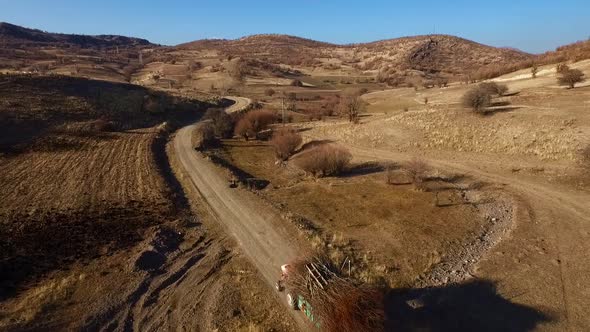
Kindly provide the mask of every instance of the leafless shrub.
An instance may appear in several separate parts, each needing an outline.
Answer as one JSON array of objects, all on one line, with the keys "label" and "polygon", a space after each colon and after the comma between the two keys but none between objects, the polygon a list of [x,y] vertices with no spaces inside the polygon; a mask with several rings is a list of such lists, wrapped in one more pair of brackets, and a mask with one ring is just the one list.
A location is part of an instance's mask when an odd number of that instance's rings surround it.
[{"label": "leafless shrub", "polygon": [[537,72],[538,74],[539,68],[538,66],[535,62],[531,68],[531,72],[532,78],[536,78],[537,76]]},{"label": "leafless shrub", "polygon": [[255,110],[247,113],[238,121],[235,127],[235,134],[238,136],[244,137],[246,140],[250,138],[258,138],[258,134],[263,130],[267,129],[269,125],[276,121],[276,116],[274,112],[267,110]]},{"label": "leafless shrub", "polygon": [[298,79],[295,79],[291,82],[291,86],[299,87],[303,87],[303,83],[302,81]]},{"label": "leafless shrub", "polygon": [[413,87],[416,91],[423,87],[424,87],[424,82],[422,78],[417,76],[413,76],[415,77],[410,77],[406,79],[406,83],[409,87]]},{"label": "leafless shrub", "polygon": [[480,113],[484,112],[486,107],[490,105],[491,101],[491,95],[489,91],[485,89],[478,87],[474,87],[466,92],[462,99],[462,103],[464,107],[470,108],[474,111]]},{"label": "leafless shrub", "polygon": [[569,87],[570,89],[574,88],[576,83],[580,83],[585,81],[584,74],[581,70],[577,69],[566,69],[568,70],[563,70],[558,78],[558,83],[561,85]]},{"label": "leafless shrub", "polygon": [[323,144],[310,148],[309,150],[302,152],[296,160],[296,165],[308,173],[316,177],[332,176],[340,174],[344,171],[349,164],[353,156],[345,148],[332,144]]},{"label": "leafless shrub", "polygon": [[447,78],[443,77],[437,77],[436,79],[435,77],[434,84],[435,84],[440,88],[447,87],[449,82]]},{"label": "leafless shrub", "polygon": [[276,93],[274,89],[268,88],[270,89],[266,89],[264,93],[265,93],[266,96],[271,97]]},{"label": "leafless shrub", "polygon": [[340,99],[339,107],[339,113],[345,116],[347,116],[349,121],[353,123],[358,123],[359,119],[359,115],[365,110],[366,106],[365,102],[360,98],[360,91],[355,89],[351,89],[346,91]]},{"label": "leafless shrub", "polygon": [[270,142],[271,146],[274,148],[276,156],[279,160],[287,160],[294,152],[297,148],[302,142],[302,137],[296,130],[287,128],[281,128],[274,132]]},{"label": "leafless shrub", "polygon": [[424,180],[427,174],[430,170],[430,166],[423,160],[419,158],[413,158],[413,159],[405,163],[404,168],[405,173],[409,176],[416,190],[424,190]]}]

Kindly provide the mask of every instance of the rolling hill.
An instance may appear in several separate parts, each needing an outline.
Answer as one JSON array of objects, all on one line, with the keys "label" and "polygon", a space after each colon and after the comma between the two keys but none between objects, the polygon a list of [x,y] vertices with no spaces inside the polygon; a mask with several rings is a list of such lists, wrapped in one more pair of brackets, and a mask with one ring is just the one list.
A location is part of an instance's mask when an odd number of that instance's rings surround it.
[{"label": "rolling hill", "polygon": [[234,40],[201,40],[189,43],[178,45],[177,49],[204,50],[214,50],[226,55],[262,59],[273,63],[297,66],[311,66],[327,62],[351,65],[363,70],[377,70],[385,66],[393,67],[401,70],[410,69],[432,72],[463,73],[486,65],[504,63],[514,63],[534,59],[533,55],[513,49],[492,47],[457,37],[445,35],[437,35],[406,37],[361,44],[337,45],[286,35],[276,35],[269,34],[249,36]]},{"label": "rolling hill", "polygon": [[29,46],[78,46],[82,48],[90,48],[113,47],[119,46],[122,47],[147,46],[152,45],[148,40],[137,38],[114,35],[99,35],[95,36],[71,34],[50,33],[35,29],[31,29],[3,22],[0,22],[0,45],[11,47],[24,45]]}]

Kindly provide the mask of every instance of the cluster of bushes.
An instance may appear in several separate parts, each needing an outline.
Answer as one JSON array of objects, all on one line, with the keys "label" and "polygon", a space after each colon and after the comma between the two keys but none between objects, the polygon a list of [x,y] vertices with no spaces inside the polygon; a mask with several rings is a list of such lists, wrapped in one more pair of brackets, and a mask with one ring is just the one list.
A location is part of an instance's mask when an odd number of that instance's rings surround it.
[{"label": "cluster of bushes", "polygon": [[472,108],[476,112],[481,113],[485,112],[487,107],[490,106],[493,97],[498,97],[502,96],[506,93],[508,89],[506,85],[496,83],[493,82],[483,83],[471,89],[466,92],[462,99],[462,103],[464,107]]}]

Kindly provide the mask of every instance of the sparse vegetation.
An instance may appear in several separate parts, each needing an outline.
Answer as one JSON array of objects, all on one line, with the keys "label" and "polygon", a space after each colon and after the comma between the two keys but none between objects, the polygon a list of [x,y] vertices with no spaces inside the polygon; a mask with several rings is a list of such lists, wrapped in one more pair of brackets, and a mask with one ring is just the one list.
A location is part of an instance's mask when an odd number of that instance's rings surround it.
[{"label": "sparse vegetation", "polygon": [[272,137],[270,143],[273,147],[277,158],[283,161],[288,159],[296,150],[302,142],[302,138],[300,134],[295,130],[290,128],[280,128],[274,132]]},{"label": "sparse vegetation", "polygon": [[302,152],[295,161],[296,165],[312,176],[318,177],[333,176],[341,174],[348,166],[353,156],[343,147],[333,144],[322,144],[310,148]]},{"label": "sparse vegetation", "polygon": [[562,69],[559,74],[558,79],[558,83],[563,86],[567,86],[568,88],[573,89],[577,83],[580,83],[585,81],[584,73],[578,69],[571,69]]}]

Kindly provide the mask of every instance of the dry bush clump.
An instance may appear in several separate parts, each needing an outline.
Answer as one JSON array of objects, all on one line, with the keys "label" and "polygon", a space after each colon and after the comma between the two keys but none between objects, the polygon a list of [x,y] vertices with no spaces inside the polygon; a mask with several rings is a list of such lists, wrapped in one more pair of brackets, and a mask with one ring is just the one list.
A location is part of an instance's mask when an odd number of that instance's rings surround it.
[{"label": "dry bush clump", "polygon": [[203,118],[206,119],[211,120],[214,131],[216,136],[222,138],[230,138],[233,136],[235,124],[235,117],[228,114],[222,109],[211,108],[207,110]]},{"label": "dry bush clump", "polygon": [[577,69],[561,69],[563,70],[559,73],[558,82],[561,85],[566,86],[571,89],[575,87],[575,84],[580,83],[585,81],[584,74],[581,70]]},{"label": "dry bush clump", "polygon": [[352,158],[352,156],[349,151],[342,147],[334,144],[323,144],[311,148],[308,150],[303,152],[296,160],[296,165],[302,169],[307,173],[317,177],[333,176],[341,174],[348,166]]},{"label": "dry bush clump", "polygon": [[424,181],[427,175],[430,170],[430,166],[423,160],[419,158],[413,158],[413,159],[405,163],[404,168],[405,173],[409,176],[416,190],[424,190]]},{"label": "dry bush clump", "polygon": [[269,125],[276,121],[276,115],[274,112],[267,110],[254,110],[256,111],[251,111],[242,116],[237,123],[234,131],[237,136],[240,136],[247,140],[250,138],[258,138],[259,133],[264,130],[268,129]]},{"label": "dry bush clump", "polygon": [[491,102],[491,96],[490,92],[485,89],[478,87],[474,87],[466,92],[462,99],[462,103],[464,107],[470,108],[474,111],[482,114],[485,110],[485,108],[489,106]]},{"label": "dry bush clump", "polygon": [[287,128],[281,128],[274,132],[272,137],[270,141],[271,146],[273,146],[277,158],[283,161],[288,159],[292,155],[302,142],[302,137],[296,130]]}]

